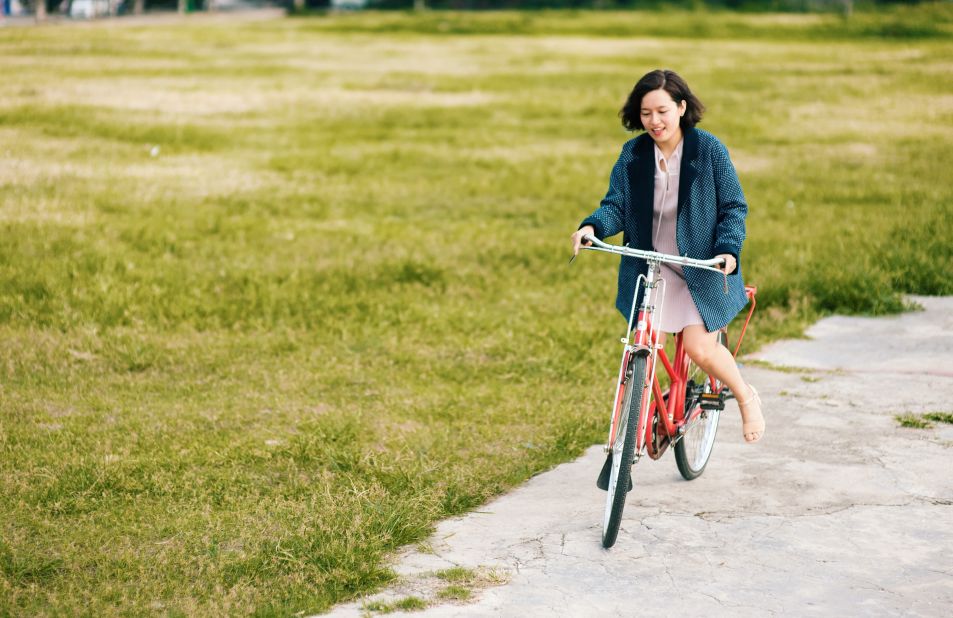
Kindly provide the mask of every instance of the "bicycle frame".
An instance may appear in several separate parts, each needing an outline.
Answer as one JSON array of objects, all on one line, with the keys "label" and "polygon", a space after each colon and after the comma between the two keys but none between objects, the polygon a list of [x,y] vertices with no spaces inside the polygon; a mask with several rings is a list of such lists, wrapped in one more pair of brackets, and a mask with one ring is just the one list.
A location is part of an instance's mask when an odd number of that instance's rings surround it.
[{"label": "bicycle frame", "polygon": [[[627,377],[624,373],[632,353],[649,357],[649,382],[643,385],[642,403],[638,419],[635,451],[637,460],[651,440],[652,426],[649,422],[662,405],[665,409],[658,416],[662,423],[662,429],[668,438],[675,438],[679,426],[684,426],[684,397],[689,360],[684,350],[681,334],[675,336],[674,367],[659,340],[659,335],[651,323],[656,309],[651,303],[651,290],[660,289],[655,298],[662,298],[665,282],[659,275],[660,270],[658,262],[650,262],[647,276],[640,274],[633,298],[633,307],[627,326],[629,337],[621,339],[625,346],[623,354],[619,380],[606,451],[614,444],[622,405],[623,386]],[[668,397],[662,389],[657,370],[659,359],[670,378]],[[641,289],[646,289],[641,307],[636,311],[635,302]]]},{"label": "bicycle frame", "polygon": [[[702,413],[697,406],[689,418],[685,418],[685,398],[690,360],[684,348],[681,332],[675,336],[674,360],[670,360],[659,340],[659,333],[653,328],[652,319],[657,311],[652,298],[664,299],[665,280],[660,275],[660,267],[663,262],[710,270],[723,274],[721,270],[713,267],[721,260],[698,260],[609,245],[589,236],[593,246],[585,248],[645,259],[648,263],[648,273],[639,276],[633,298],[626,334],[621,340],[624,346],[620,367],[608,440],[604,451],[609,452],[616,439],[627,377],[625,372],[632,354],[649,357],[648,383],[642,385],[643,393],[637,428],[635,454],[636,462],[652,441],[653,424],[649,421],[654,417],[658,419],[657,431],[672,443],[678,440],[687,427]],[[746,287],[751,307],[733,354],[737,353],[755,306],[754,297],[756,289]],[[669,388],[663,392],[657,373],[659,359],[670,380]],[[637,310],[635,302],[641,290],[644,290],[642,302]],[[714,378],[710,377],[712,392],[718,393]],[[657,458],[662,453],[649,451],[650,457]],[[658,312],[665,308],[659,305]]]}]

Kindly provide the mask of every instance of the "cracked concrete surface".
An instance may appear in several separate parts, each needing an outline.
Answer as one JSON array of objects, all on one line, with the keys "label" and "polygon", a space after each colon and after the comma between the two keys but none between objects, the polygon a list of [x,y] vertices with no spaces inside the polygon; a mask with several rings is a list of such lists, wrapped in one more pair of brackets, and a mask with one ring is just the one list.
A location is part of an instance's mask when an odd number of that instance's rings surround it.
[{"label": "cracked concrete surface", "polygon": [[[898,427],[895,414],[953,410],[953,298],[915,297],[925,310],[887,318],[826,318],[807,331],[810,339],[775,343],[753,356],[775,366],[807,368],[799,372],[749,365],[742,370],[763,396],[768,432],[758,445],[745,445],[740,434],[741,423],[734,403],[723,416],[712,457],[702,478],[683,482],[669,453],[657,462],[644,458],[633,469],[635,488],[629,495],[618,541],[610,551],[601,549],[600,538],[605,493],[594,487],[603,459],[601,446],[594,446],[580,458],[538,476],[473,513],[440,523],[430,541],[433,554],[406,547],[394,563],[402,582],[372,599],[414,594],[433,601],[422,616],[591,616],[608,613],[624,615],[860,615],[951,616],[953,607],[953,424],[918,430]],[[464,605],[433,599],[433,591],[414,585],[434,571],[454,566],[496,570],[501,584],[481,589]],[[362,616],[367,599],[335,608],[331,617]]]}]

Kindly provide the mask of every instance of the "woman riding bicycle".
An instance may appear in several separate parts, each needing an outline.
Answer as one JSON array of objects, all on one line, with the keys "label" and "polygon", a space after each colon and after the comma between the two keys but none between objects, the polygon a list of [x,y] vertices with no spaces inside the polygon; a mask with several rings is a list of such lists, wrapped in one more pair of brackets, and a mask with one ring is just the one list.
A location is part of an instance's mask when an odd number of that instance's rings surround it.
[{"label": "woman riding bicycle", "polygon": [[[608,192],[597,209],[572,236],[573,252],[577,255],[587,233],[601,239],[623,232],[623,245],[698,259],[723,258],[722,268],[727,277],[727,293],[724,288],[724,279],[713,272],[663,264],[665,314],[657,327],[661,332],[682,333],[686,353],[697,365],[728,386],[736,396],[742,416],[744,440],[755,443],[766,431],[759,395],[743,380],[731,352],[719,343],[718,334],[747,303],[739,260],[744,237],[747,206],[737,175],[725,147],[712,134],[694,127],[701,119],[704,108],[683,79],[673,71],[655,70],[640,78],[619,114],[624,125],[629,131],[644,130],[644,134],[626,142],[611,172]],[[628,318],[639,274],[644,274],[648,265],[642,260],[624,256],[620,264],[616,307]]]}]

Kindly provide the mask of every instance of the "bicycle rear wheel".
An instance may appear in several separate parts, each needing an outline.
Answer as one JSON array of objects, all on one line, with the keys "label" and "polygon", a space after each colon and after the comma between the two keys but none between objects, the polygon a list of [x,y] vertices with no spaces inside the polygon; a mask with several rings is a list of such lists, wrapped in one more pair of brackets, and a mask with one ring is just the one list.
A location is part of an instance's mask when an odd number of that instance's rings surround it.
[{"label": "bicycle rear wheel", "polygon": [[612,443],[612,460],[606,500],[602,541],[603,547],[610,548],[616,541],[620,525],[625,501],[629,488],[636,441],[636,433],[646,377],[646,357],[632,356],[626,371],[625,388],[614,445]]},{"label": "bicycle rear wheel", "polygon": [[[680,473],[687,480],[693,480],[702,474],[709,460],[713,447],[721,410],[724,406],[725,397],[727,390],[720,381],[710,379],[709,375],[694,363],[690,361],[685,401],[685,417],[689,418],[698,411],[697,419],[687,426],[682,436],[676,443],[674,449],[676,462]],[[726,335],[723,331],[719,333],[719,343],[727,347]]]}]

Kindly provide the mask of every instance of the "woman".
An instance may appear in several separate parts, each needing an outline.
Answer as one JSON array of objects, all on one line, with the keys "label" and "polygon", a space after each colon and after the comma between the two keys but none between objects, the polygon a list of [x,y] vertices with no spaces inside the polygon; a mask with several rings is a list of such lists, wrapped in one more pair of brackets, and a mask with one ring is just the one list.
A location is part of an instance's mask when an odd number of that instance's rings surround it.
[{"label": "woman", "polygon": [[[655,70],[640,78],[619,114],[625,127],[631,131],[643,130],[647,133],[626,142],[611,174],[608,192],[598,208],[572,236],[573,252],[577,255],[587,233],[601,239],[623,232],[623,243],[636,248],[686,256],[698,259],[723,258],[729,293],[724,293],[724,277],[709,271],[662,265],[666,311],[658,327],[661,332],[682,333],[686,352],[697,365],[727,385],[736,396],[742,416],[744,440],[756,443],[766,431],[758,392],[743,380],[732,355],[718,340],[718,333],[747,303],[739,262],[744,235],[747,206],[735,171],[725,147],[710,133],[695,128],[705,109],[682,78],[673,71]],[[616,306],[628,319],[638,276],[647,271],[645,261],[624,256],[620,265]]]}]

